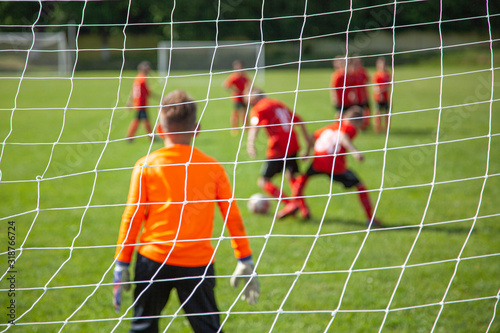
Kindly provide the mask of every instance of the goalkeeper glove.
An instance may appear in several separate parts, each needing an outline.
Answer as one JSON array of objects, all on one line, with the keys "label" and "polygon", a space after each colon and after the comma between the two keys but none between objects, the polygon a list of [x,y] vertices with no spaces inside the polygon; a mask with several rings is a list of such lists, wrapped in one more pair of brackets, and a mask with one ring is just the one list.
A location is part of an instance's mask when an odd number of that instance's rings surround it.
[{"label": "goalkeeper glove", "polygon": [[116,261],[116,262],[113,274],[113,303],[115,310],[117,313],[120,311],[122,291],[130,291],[131,285],[127,282],[130,282],[130,277],[128,267],[129,269],[129,263],[119,262],[121,261]]},{"label": "goalkeeper glove", "polygon": [[236,288],[241,280],[247,285],[242,296],[242,300],[246,300],[250,305],[256,304],[260,293],[260,288],[259,283],[256,276],[251,276],[254,271],[254,264],[251,258],[247,259],[239,260],[235,270],[230,280],[230,283],[232,287]]}]

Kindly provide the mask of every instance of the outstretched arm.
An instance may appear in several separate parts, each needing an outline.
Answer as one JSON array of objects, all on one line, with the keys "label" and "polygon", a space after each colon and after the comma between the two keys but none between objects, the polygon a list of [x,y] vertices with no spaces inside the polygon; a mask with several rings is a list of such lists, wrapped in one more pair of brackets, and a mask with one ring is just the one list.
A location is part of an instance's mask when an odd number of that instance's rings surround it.
[{"label": "outstretched arm", "polygon": [[300,126],[302,133],[307,143],[307,148],[306,152],[304,156],[308,157],[310,154],[312,148],[313,148],[315,141],[315,140],[314,136],[309,134],[306,127],[304,123],[301,123]]},{"label": "outstretched arm", "polygon": [[249,128],[247,143],[247,151],[249,155],[251,158],[255,158],[256,156],[255,142],[258,132],[259,128],[255,126],[253,126]]},{"label": "outstretched arm", "polygon": [[364,158],[364,157],[353,144],[352,141],[346,133],[341,133],[339,138],[340,142],[341,145],[346,148],[347,151],[355,153],[353,155],[353,156],[358,162],[362,162]]}]

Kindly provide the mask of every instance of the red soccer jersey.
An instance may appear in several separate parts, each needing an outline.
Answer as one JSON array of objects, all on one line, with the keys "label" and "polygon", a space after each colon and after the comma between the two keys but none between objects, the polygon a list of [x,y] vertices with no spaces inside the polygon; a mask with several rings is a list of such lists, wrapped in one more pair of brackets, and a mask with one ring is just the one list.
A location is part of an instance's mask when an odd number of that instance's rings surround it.
[{"label": "red soccer jersey", "polygon": [[134,80],[132,94],[133,92],[133,103],[134,107],[146,107],[147,105],[147,99],[150,94],[150,92],[147,84],[146,77],[144,74],[138,74]]},{"label": "red soccer jersey", "polygon": [[224,82],[224,86],[228,89],[233,89],[232,95],[235,102],[243,103],[243,92],[248,84],[249,80],[246,74],[242,72],[233,72]]},{"label": "red soccer jersey", "polygon": [[268,143],[268,147],[266,156],[269,158],[280,158],[297,154],[300,148],[295,131],[293,129],[293,123],[302,121],[298,115],[292,115],[291,111],[281,102],[277,100],[267,98],[263,98],[256,103],[251,112],[251,126],[264,126],[269,136]]},{"label": "red soccer jersey", "polygon": [[356,86],[357,102],[360,105],[366,104],[368,101],[368,93],[367,89],[368,89],[366,85],[369,83],[369,76],[366,69],[367,68],[361,67],[354,73],[354,85]]},{"label": "red soccer jersey", "polygon": [[374,89],[374,98],[377,103],[386,103],[390,100],[388,95],[390,87],[391,77],[390,73],[383,71],[376,71],[373,77],[373,82],[378,88]]},{"label": "red soccer jersey", "polygon": [[335,89],[337,107],[341,107],[342,105],[347,108],[353,105],[357,104],[357,98],[356,91],[354,87],[354,81],[352,75],[345,75],[345,71],[342,69],[338,69],[333,73],[331,77],[330,88]]},{"label": "red soccer jersey", "polygon": [[346,148],[341,145],[339,141],[339,132],[347,134],[351,140],[357,135],[357,129],[352,124],[344,120],[340,125],[338,121],[333,124],[315,131],[314,135],[316,139],[314,147],[314,152],[315,156],[313,162],[313,169],[316,171],[331,174],[333,167],[333,174],[341,174],[347,171],[346,154]]}]

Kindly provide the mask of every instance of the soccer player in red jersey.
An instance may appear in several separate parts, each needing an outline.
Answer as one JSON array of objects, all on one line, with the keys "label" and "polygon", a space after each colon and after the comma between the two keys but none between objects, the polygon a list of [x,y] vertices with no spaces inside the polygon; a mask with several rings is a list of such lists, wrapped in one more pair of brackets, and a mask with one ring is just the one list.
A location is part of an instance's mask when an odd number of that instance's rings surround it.
[{"label": "soccer player in red jersey", "polygon": [[276,187],[271,181],[272,177],[285,169],[285,175],[292,188],[296,176],[299,171],[297,160],[297,155],[300,148],[297,135],[294,128],[296,125],[300,128],[302,133],[308,144],[308,151],[312,147],[313,139],[308,133],[306,128],[301,119],[297,114],[293,114],[285,104],[280,101],[266,97],[259,89],[253,89],[248,94],[249,102],[252,107],[250,118],[250,127],[248,135],[247,148],[250,157],[254,158],[256,155],[255,142],[259,129],[263,128],[267,131],[268,137],[267,153],[266,154],[267,160],[262,170],[262,173],[258,180],[258,184],[265,192],[269,193],[272,197],[281,198],[283,203],[287,206],[278,214],[278,218],[284,217],[293,213],[300,209],[301,215],[305,218],[309,218],[309,210],[305,205],[304,200],[299,198],[292,200],[281,190]]},{"label": "soccer player in red jersey", "polygon": [[233,97],[232,98],[234,105],[233,110],[231,114],[230,122],[233,129],[232,133],[235,134],[238,132],[234,128],[238,127],[239,123],[244,124],[246,115],[246,105],[243,99],[243,93],[249,82],[249,78],[244,71],[244,66],[243,62],[239,60],[235,60],[233,63],[233,68],[234,72],[227,77],[223,84],[225,88],[231,91]]},{"label": "soccer player in red jersey", "polygon": [[138,66],[138,74],[134,80],[132,90],[126,107],[133,107],[136,111],[136,117],[131,122],[128,129],[127,135],[129,142],[133,141],[133,137],[140,123],[142,122],[148,134],[152,134],[152,129],[147,114],[148,99],[152,94],[147,83],[147,77],[151,69],[151,64],[147,61],[143,61]]},{"label": "soccer player in red jersey", "polygon": [[361,127],[363,123],[363,114],[362,109],[358,106],[354,106],[346,110],[341,120],[336,120],[333,124],[317,130],[314,134],[316,141],[314,145],[314,160],[305,174],[298,176],[293,188],[293,196],[304,196],[304,189],[309,177],[321,174],[331,177],[333,181],[341,182],[347,188],[356,187],[360,201],[367,217],[367,224],[370,226],[381,226],[380,222],[374,218],[373,214],[371,201],[366,187],[352,171],[347,168],[346,153],[351,152],[356,160],[360,162],[363,161],[363,156],[356,148],[352,142]]},{"label": "soccer player in red jersey", "polygon": [[387,131],[388,126],[388,113],[390,105],[389,96],[391,89],[391,82],[392,80],[390,72],[387,71],[385,58],[379,57],[376,62],[376,72],[374,73],[373,80],[374,85],[373,87],[374,95],[374,99],[377,104],[377,108],[376,113],[377,117],[374,118],[375,124],[375,130],[377,133],[381,132],[382,126],[384,127],[384,131]]},{"label": "soccer player in red jersey", "polygon": [[333,66],[335,70],[332,74],[330,82],[330,93],[331,101],[337,111],[337,118],[339,118],[342,112],[352,106],[357,104],[357,95],[355,87],[353,68],[352,64],[348,61],[346,71],[346,60],[338,55],[333,61]]},{"label": "soccer player in red jersey", "polygon": [[370,113],[371,115],[369,100],[368,85],[370,81],[370,78],[361,58],[357,56],[352,59],[354,82],[355,87],[356,85],[357,105],[363,109],[363,116],[364,116],[362,128],[364,130],[368,129],[370,122]]},{"label": "soccer player in red jersey", "polygon": [[140,159],[133,169],[129,193],[119,232],[115,259],[113,300],[116,312],[120,307],[122,289],[128,286],[128,268],[137,245],[135,270],[134,311],[130,332],[158,332],[158,321],[172,289],[176,290],[184,311],[188,314],[187,318],[195,332],[220,332],[219,312],[214,295],[215,279],[214,262],[215,250],[211,242],[216,204],[219,208],[231,237],[231,244],[238,262],[230,282],[234,288],[243,281],[246,286],[243,298],[251,304],[256,303],[259,295],[259,284],[255,275],[251,249],[237,203],[233,199],[230,182],[224,168],[213,158],[200,151],[190,144],[196,127],[196,107],[193,101],[184,91],[176,90],[163,99],[160,111],[160,119],[164,133],[164,147]]}]

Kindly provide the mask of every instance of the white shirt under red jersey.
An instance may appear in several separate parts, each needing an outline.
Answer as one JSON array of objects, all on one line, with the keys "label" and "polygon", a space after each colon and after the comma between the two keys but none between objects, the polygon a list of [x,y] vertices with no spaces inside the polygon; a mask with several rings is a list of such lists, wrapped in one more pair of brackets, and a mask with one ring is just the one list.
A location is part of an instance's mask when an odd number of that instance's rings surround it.
[{"label": "white shirt under red jersey", "polygon": [[331,174],[333,167],[333,174],[341,174],[347,171],[346,154],[346,148],[341,145],[339,139],[341,133],[346,133],[351,140],[357,135],[357,129],[353,125],[346,121],[342,121],[340,125],[338,121],[333,124],[322,128],[314,132],[316,140],[314,147],[314,155],[315,155],[312,166],[315,171]]},{"label": "white shirt under red jersey", "polygon": [[293,128],[293,123],[302,121],[300,117],[292,114],[290,110],[280,101],[268,98],[263,98],[256,103],[251,112],[251,126],[263,126],[266,130],[269,136],[267,154],[267,158],[280,158],[297,154],[299,147],[297,136]]}]

